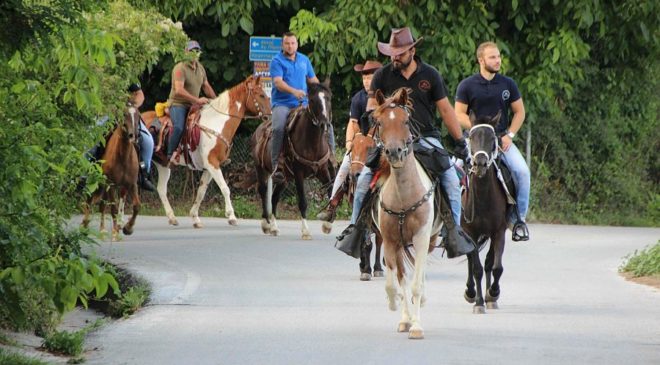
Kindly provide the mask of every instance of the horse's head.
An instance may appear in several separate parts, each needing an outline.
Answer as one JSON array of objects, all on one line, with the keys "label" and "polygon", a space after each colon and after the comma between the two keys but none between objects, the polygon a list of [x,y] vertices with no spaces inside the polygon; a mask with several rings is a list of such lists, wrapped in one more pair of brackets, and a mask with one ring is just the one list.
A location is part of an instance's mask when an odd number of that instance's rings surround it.
[{"label": "horse's head", "polygon": [[332,94],[329,85],[329,78],[322,83],[309,84],[308,89],[308,109],[311,115],[313,124],[324,129],[328,129],[332,122],[332,107],[331,100]]},{"label": "horse's head", "polygon": [[246,115],[257,117],[265,121],[269,120],[272,115],[270,99],[266,94],[263,89],[260,82],[260,76],[256,77],[250,76],[244,81],[247,93],[246,106]]},{"label": "horse's head", "polygon": [[136,143],[139,131],[140,114],[137,108],[133,105],[129,105],[125,111],[123,121],[119,126],[121,129],[125,137],[132,143]]},{"label": "horse's head", "polygon": [[378,142],[383,148],[388,161],[393,168],[398,168],[402,167],[409,153],[412,149],[412,134],[410,128],[410,110],[412,106],[412,100],[408,98],[409,93],[406,88],[399,88],[391,97],[386,99],[379,89],[376,93],[376,99],[379,105],[374,111],[372,116],[375,120],[375,136]]},{"label": "horse's head", "polygon": [[501,116],[501,111],[494,117],[482,117],[476,118],[475,113],[470,113],[470,120],[472,127],[469,133],[469,143],[471,152],[472,170],[476,171],[478,177],[480,178],[484,176],[489,168],[497,157],[499,148],[498,138],[495,132],[495,126],[499,123]]},{"label": "horse's head", "polygon": [[355,134],[352,141],[351,153],[350,158],[351,156],[350,174],[357,177],[362,170],[365,164],[367,157],[369,149],[375,145],[375,142],[373,138],[373,130],[370,130],[368,134],[364,135],[360,132]]}]

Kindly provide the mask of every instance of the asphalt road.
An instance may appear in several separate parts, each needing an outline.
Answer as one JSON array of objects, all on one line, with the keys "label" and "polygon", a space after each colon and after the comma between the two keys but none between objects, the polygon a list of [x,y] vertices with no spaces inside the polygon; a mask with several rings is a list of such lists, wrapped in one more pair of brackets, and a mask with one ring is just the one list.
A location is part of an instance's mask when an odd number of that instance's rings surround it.
[{"label": "asphalt road", "polygon": [[102,243],[96,253],[142,276],[152,283],[154,291],[150,304],[133,316],[109,324],[87,338],[87,364],[471,364],[660,364],[660,290],[624,280],[616,271],[625,255],[659,241],[660,229],[530,224],[532,241],[514,244],[508,237],[498,310],[489,310],[483,315],[472,314],[472,306],[463,300],[467,271],[464,259],[447,259],[434,254],[427,271],[427,303],[422,309],[423,340],[407,340],[407,335],[395,332],[401,313],[388,311],[383,277],[360,283],[357,261],[334,249],[334,237],[345,224],[336,225],[332,235],[322,235],[318,222],[310,221],[313,241],[301,241],[299,221],[280,221],[280,237],[263,236],[256,220],[240,220],[238,227],[229,226],[224,219],[204,219],[205,229],[194,229],[187,218],[181,219],[182,227],[168,227],[166,217],[138,217],[135,234],[118,243]]}]

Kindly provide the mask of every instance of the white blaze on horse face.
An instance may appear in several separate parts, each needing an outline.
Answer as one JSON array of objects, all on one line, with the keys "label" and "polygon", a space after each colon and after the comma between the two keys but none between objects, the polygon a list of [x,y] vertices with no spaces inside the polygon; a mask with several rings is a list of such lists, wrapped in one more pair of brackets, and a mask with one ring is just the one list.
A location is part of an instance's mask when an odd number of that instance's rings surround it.
[{"label": "white blaze on horse face", "polygon": [[241,102],[240,101],[236,101],[235,104],[237,108],[237,109],[239,112],[242,106]]},{"label": "white blaze on horse face", "polygon": [[321,91],[318,95],[319,98],[321,102],[323,114],[328,122],[330,118],[328,114],[327,107],[325,101],[325,94],[322,92]]},{"label": "white blaze on horse face", "polygon": [[395,115],[394,111],[390,111],[389,116],[390,119],[393,120],[394,120],[396,116]]}]

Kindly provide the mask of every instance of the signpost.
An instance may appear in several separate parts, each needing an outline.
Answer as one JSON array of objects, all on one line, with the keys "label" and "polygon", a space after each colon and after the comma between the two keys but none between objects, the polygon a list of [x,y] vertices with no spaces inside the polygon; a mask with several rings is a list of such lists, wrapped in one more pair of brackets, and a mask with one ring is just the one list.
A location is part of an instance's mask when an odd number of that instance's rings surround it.
[{"label": "signpost", "polygon": [[281,51],[282,42],[282,38],[253,36],[255,37],[250,37],[249,56],[249,60],[254,62],[254,76],[261,76],[262,87],[268,96],[270,97],[272,88],[272,79],[269,72],[270,61]]}]

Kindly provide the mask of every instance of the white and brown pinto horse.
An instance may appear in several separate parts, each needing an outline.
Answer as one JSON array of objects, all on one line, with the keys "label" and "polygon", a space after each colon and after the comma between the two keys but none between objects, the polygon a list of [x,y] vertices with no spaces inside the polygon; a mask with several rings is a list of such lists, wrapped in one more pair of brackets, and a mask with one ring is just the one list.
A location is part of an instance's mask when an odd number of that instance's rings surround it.
[{"label": "white and brown pinto horse", "polygon": [[[383,240],[383,247],[386,270],[386,290],[390,310],[395,310],[402,304],[402,315],[398,328],[398,332],[407,332],[410,339],[420,339],[425,336],[421,325],[420,308],[425,303],[425,271],[428,254],[432,251],[441,227],[441,221],[438,215],[434,213],[434,200],[435,184],[429,177],[415,158],[412,147],[413,137],[410,127],[410,113],[411,103],[406,88],[396,90],[393,96],[387,99],[378,90],[376,97],[379,105],[373,113],[375,121],[375,138],[382,147],[390,168],[390,173],[380,191],[377,221]],[[413,267],[412,275],[406,273],[406,267]]]},{"label": "white and brown pinto horse", "polygon": [[[194,227],[199,229],[203,226],[199,217],[199,208],[212,178],[217,183],[224,198],[225,214],[230,225],[236,225],[237,221],[230,197],[230,190],[223,176],[221,166],[228,159],[232,145],[232,141],[242,119],[250,117],[266,120],[271,116],[270,99],[265,93],[260,84],[260,77],[249,76],[244,81],[225,91],[202,108],[200,118],[198,123],[201,130],[199,145],[195,151],[191,153],[192,164],[197,169],[203,170],[195,201],[190,211]],[[170,176],[170,169],[154,160],[158,173],[158,182],[157,189],[170,224],[179,225],[167,197],[167,186]],[[184,158],[180,158],[178,164],[191,167],[186,163]]]}]

